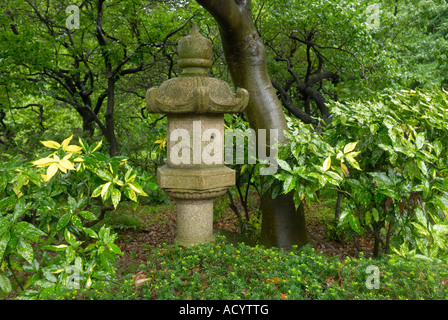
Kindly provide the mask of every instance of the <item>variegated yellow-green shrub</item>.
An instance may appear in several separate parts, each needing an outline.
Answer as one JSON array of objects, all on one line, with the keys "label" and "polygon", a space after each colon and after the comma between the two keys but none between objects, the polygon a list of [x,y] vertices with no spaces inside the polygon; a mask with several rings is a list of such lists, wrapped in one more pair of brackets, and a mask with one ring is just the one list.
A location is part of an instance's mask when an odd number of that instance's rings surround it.
[{"label": "variegated yellow-green shrub", "polygon": [[[20,292],[22,298],[39,298],[44,293],[93,287],[100,280],[108,279],[114,277],[116,256],[121,254],[121,249],[114,244],[116,236],[105,224],[100,229],[92,227],[109,211],[117,209],[119,203],[126,200],[136,204],[141,196],[148,196],[144,190],[156,189],[156,183],[146,182],[142,187],[141,173],[132,167],[125,158],[109,156],[100,152],[101,142],[90,145],[80,138],[79,145],[72,143],[73,135],[60,143],[53,141],[41,141],[48,151],[29,164],[16,157],[0,166],[0,290],[6,293],[15,290]],[[19,271],[28,275],[21,281],[17,275]]]},{"label": "variegated yellow-green shrub", "polygon": [[288,144],[281,146],[279,153],[281,170],[274,176],[276,187],[272,189],[277,193],[295,191],[297,204],[305,198],[309,201],[315,198],[315,192],[322,189],[334,190],[335,218],[337,231],[348,239],[355,235],[361,236],[370,235],[374,238],[373,252],[375,257],[383,253],[395,252],[406,257],[411,256],[429,260],[448,259],[448,144],[448,92],[441,90],[406,90],[390,91],[374,95],[370,101],[358,101],[347,103],[333,103],[332,108],[332,122],[319,132],[295,119],[289,120],[290,130],[284,134],[291,140]]}]

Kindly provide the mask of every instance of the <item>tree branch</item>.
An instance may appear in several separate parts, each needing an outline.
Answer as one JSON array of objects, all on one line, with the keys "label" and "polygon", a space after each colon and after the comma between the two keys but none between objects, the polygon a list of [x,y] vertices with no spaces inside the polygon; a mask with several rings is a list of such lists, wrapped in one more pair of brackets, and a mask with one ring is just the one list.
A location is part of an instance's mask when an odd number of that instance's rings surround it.
[{"label": "tree branch", "polygon": [[271,80],[272,83],[275,89],[279,92],[280,98],[280,99],[287,110],[291,112],[293,115],[305,123],[309,123],[314,125],[318,125],[318,120],[312,117],[308,114],[299,108],[295,105],[294,105],[289,96],[282,86],[274,80]]}]

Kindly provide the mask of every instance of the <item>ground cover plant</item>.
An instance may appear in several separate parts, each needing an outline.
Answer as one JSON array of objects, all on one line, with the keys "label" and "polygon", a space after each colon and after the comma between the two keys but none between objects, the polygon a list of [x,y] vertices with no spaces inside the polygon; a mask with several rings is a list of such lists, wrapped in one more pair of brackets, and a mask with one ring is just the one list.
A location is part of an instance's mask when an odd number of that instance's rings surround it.
[{"label": "ground cover plant", "polygon": [[234,244],[226,242],[224,237],[218,237],[216,243],[189,247],[163,245],[153,248],[147,256],[147,262],[139,266],[139,271],[126,275],[118,281],[90,290],[83,289],[61,292],[57,295],[49,295],[44,298],[57,299],[124,299],[142,299],[146,300],[159,299],[167,300],[178,299],[238,300],[242,299],[257,300],[282,300],[383,299],[448,299],[448,269],[446,263],[430,263],[420,260],[406,260],[398,256],[382,257],[376,260],[364,257],[340,259],[319,254],[310,246],[288,250],[270,249],[260,246],[249,246],[243,243]]}]

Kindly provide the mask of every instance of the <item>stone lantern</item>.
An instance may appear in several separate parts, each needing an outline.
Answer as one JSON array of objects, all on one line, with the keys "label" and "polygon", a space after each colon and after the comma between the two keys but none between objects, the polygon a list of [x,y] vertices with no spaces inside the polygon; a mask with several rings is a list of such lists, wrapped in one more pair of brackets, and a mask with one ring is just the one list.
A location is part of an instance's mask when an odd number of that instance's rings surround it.
[{"label": "stone lantern", "polygon": [[146,106],[149,113],[167,113],[167,164],[157,170],[158,185],[173,198],[177,205],[177,243],[185,246],[213,241],[213,203],[215,198],[225,193],[227,189],[235,184],[235,172],[224,165],[224,113],[240,113],[246,108],[249,97],[247,90],[239,88],[234,94],[226,82],[208,76],[208,70],[211,66],[212,45],[210,40],[202,37],[195,23],[189,34],[178,42],[178,65],[183,71],[180,77],[167,80],[159,88],[150,88],[146,94]]}]

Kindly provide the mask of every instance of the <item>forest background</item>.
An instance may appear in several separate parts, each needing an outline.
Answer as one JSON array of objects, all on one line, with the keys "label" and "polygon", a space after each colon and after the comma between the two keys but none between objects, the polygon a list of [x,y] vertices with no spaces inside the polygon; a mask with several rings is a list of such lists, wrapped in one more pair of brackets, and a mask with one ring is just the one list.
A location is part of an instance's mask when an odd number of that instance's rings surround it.
[{"label": "forest background", "polygon": [[[367,255],[378,259],[383,253],[444,264],[447,258],[448,209],[447,174],[448,4],[445,0],[327,1],[228,1],[232,7],[247,13],[256,39],[262,45],[271,86],[281,107],[287,129],[284,133],[289,142],[279,146],[279,172],[260,181],[260,164],[231,165],[237,171],[237,185],[224,196],[234,216],[236,231],[250,241],[271,247],[298,248],[311,241],[306,231],[305,209],[324,202],[326,241],[358,242],[367,237],[372,239]],[[148,206],[160,211],[172,203],[157,186],[155,174],[166,158],[166,116],[145,112],[145,90],[180,74],[177,64],[177,41],[188,33],[192,22],[197,22],[201,33],[213,42],[213,64],[209,74],[236,86],[240,80],[231,67],[224,20],[213,6],[217,1],[197,1],[90,0],[68,1],[8,0],[2,2],[0,20],[0,287],[3,292],[21,291],[23,297],[45,297],[65,288],[75,273],[85,289],[96,286],[116,273],[116,258],[124,253],[115,243],[119,236],[113,226],[103,223],[107,217],[117,215],[122,229],[129,228],[126,212]],[[255,127],[251,114],[226,115],[226,127],[236,129]],[[274,219],[261,203],[268,203],[272,199],[288,200],[293,210],[274,205]],[[272,229],[281,224],[294,226],[285,241]],[[272,277],[270,282],[279,288],[282,277]],[[442,282],[436,289],[442,292],[448,283]],[[149,288],[152,296],[157,297],[155,285]]]}]

